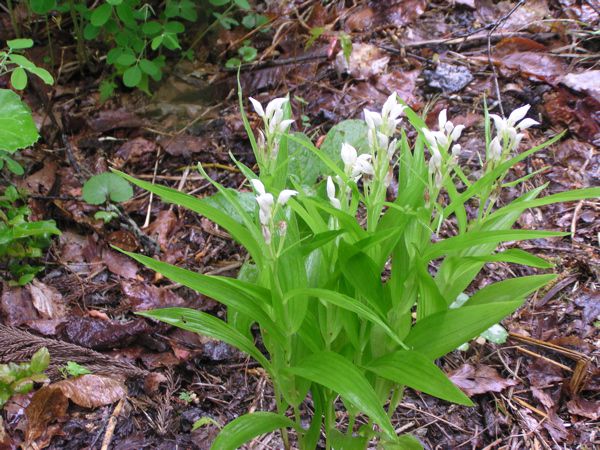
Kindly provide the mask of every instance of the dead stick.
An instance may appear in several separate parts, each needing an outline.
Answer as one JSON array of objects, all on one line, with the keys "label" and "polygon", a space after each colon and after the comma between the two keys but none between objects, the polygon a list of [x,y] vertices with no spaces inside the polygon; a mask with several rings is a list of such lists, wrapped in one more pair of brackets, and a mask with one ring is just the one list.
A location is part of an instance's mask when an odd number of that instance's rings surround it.
[{"label": "dead stick", "polygon": [[117,404],[110,418],[107,426],[105,435],[102,443],[101,450],[108,450],[108,447],[111,443],[115,428],[117,423],[118,417],[120,415],[124,402],[123,397]]}]

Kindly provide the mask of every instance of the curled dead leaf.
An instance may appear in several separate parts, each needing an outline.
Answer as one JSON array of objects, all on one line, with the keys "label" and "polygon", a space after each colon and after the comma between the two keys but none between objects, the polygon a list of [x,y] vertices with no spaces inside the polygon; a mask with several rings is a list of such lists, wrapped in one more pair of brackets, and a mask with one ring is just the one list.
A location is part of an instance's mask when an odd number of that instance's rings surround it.
[{"label": "curled dead leaf", "polygon": [[87,408],[94,408],[111,404],[125,397],[127,393],[124,384],[120,381],[108,377],[92,374],[88,374],[60,381],[51,385],[52,388],[60,390],[64,396],[80,406]]},{"label": "curled dead leaf", "polygon": [[490,392],[500,392],[506,388],[518,384],[518,382],[514,380],[502,378],[494,368],[482,365],[475,367],[469,364],[464,365],[453,371],[449,375],[450,380],[470,396]]}]

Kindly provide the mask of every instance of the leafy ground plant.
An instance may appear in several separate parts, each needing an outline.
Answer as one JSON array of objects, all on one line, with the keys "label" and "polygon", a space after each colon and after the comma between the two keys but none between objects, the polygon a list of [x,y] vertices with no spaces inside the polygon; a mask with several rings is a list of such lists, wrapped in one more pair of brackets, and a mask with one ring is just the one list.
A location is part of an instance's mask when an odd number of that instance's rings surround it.
[{"label": "leafy ground plant", "polygon": [[50,354],[46,348],[42,348],[37,351],[33,355],[30,362],[22,363],[16,363],[0,364],[0,408],[15,394],[25,394],[29,392],[33,389],[35,383],[40,383],[47,382],[48,378],[44,373],[48,366],[50,361]]},{"label": "leafy ground plant", "polygon": [[[216,300],[227,306],[227,322],[191,308],[169,308],[146,312],[141,315],[226,342],[253,357],[271,377],[278,412],[257,412],[239,417],[225,426],[212,445],[214,449],[234,449],[258,435],[280,429],[285,448],[315,449],[324,433],[326,449],[363,449],[372,444],[387,449],[422,448],[418,440],[410,435],[397,436],[390,419],[408,387],[460,405],[473,405],[469,398],[450,382],[434,361],[479,335],[518,308],[530,294],[556,277],[550,273],[514,278],[491,284],[466,297],[462,295],[487,262],[504,262],[546,269],[553,267],[547,261],[521,250],[506,248],[508,242],[565,236],[561,232],[512,229],[517,219],[527,208],[600,196],[598,187],[539,197],[546,185],[528,191],[508,205],[498,206],[501,190],[531,178],[509,179],[510,167],[559,140],[561,135],[519,154],[523,131],[537,123],[526,117],[529,105],[513,111],[507,119],[485,113],[486,152],[481,157],[481,173],[468,176],[459,165],[461,125],[455,126],[442,110],[436,130],[429,130],[422,119],[393,93],[379,111],[364,110],[364,120],[345,121],[332,129],[319,149],[305,135],[288,132],[293,122],[288,98],[273,99],[265,107],[250,97],[254,110],[265,124],[255,137],[244,114],[243,119],[261,172],[257,175],[239,161],[235,161],[254,192],[257,206],[249,208],[242,194],[211,181],[234,215],[216,207],[213,199],[200,199],[121,174],[129,181],[156,194],[164,200],[185,207],[216,222],[247,250],[250,258],[237,279],[203,275],[130,252],[129,256],[173,280]],[[411,147],[402,124],[403,115],[419,135]],[[386,194],[393,178],[398,180],[398,196],[390,202]],[[439,233],[446,221],[453,221],[453,235],[446,237]],[[335,411],[344,408],[349,421],[340,424]],[[306,168],[318,167],[323,181],[315,185],[316,174]]]}]

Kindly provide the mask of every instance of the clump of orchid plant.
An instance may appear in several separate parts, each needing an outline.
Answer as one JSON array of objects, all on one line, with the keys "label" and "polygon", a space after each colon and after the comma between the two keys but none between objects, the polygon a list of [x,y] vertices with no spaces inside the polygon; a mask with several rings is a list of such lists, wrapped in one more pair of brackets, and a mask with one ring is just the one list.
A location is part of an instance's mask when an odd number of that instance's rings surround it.
[{"label": "clump of orchid plant", "polygon": [[[570,201],[600,196],[598,187],[540,197],[545,185],[527,191],[511,203],[496,209],[495,200],[512,166],[560,139],[559,135],[539,146],[518,153],[524,130],[536,123],[525,117],[529,106],[515,110],[507,120],[493,115],[496,137],[490,138],[490,116],[485,113],[486,145],[485,166],[476,179],[459,167],[460,139],[464,127],[448,121],[446,109],[440,113],[437,130],[429,130],[424,121],[393,92],[379,111],[364,110],[364,121],[349,121],[344,125],[356,127],[358,137],[341,144],[332,137],[317,149],[307,136],[287,132],[293,121],[287,96],[269,101],[265,108],[255,99],[249,99],[264,125],[255,138],[240,101],[242,116],[261,172],[257,174],[239,161],[234,161],[255,192],[255,203],[249,206],[245,196],[210,180],[235,214],[220,209],[209,199],[201,199],[121,174],[133,183],[214,221],[249,252],[239,278],[205,275],[134,253],[128,255],[168,278],[222,303],[227,309],[227,320],[187,308],[165,308],[139,314],[224,341],[246,353],[261,365],[273,385],[276,411],[253,412],[237,418],[223,428],[211,447],[218,450],[234,450],[252,438],[279,429],[284,448],[365,449],[373,444],[385,449],[421,448],[417,437],[397,434],[391,421],[407,387],[457,404],[473,404],[446,376],[434,361],[486,331],[521,305],[527,296],[556,277],[551,272],[509,279],[477,289],[470,284],[488,262],[526,265],[545,271],[553,266],[537,256],[505,245],[520,240],[564,236],[563,232],[513,229],[515,222],[526,209],[561,201]],[[303,147],[311,159],[301,162],[326,168],[317,186],[306,186],[297,174],[289,173],[290,161],[301,153],[287,151],[290,144]],[[453,221],[451,236],[441,236],[436,232],[445,221]],[[392,179],[397,179],[397,196],[389,201],[386,192]],[[414,127],[418,137],[410,143],[401,125]],[[468,213],[467,204],[479,207],[477,216]],[[528,177],[510,181],[512,187]]]}]

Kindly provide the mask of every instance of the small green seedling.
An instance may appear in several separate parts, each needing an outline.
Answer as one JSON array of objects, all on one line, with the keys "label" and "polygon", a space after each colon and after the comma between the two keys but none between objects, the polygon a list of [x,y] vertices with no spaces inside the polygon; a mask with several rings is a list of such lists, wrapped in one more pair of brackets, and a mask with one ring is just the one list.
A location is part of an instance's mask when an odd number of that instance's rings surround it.
[{"label": "small green seedling", "polygon": [[37,351],[33,355],[30,362],[22,363],[16,363],[0,364],[0,408],[15,394],[25,394],[29,392],[33,389],[35,383],[43,383],[48,382],[48,378],[44,373],[48,366],[50,361],[50,354],[46,348],[42,348]]},{"label": "small green seedling", "polygon": [[91,177],[84,183],[82,195],[84,201],[92,205],[98,205],[107,204],[107,209],[95,212],[94,218],[108,223],[119,215],[117,209],[109,202],[116,203],[121,203],[130,199],[133,195],[133,191],[131,185],[121,177],[109,172],[105,172]]},{"label": "small green seedling", "polygon": [[92,371],[81,365],[73,361],[68,361],[65,366],[64,366],[59,369],[61,373],[64,378],[72,377],[76,377],[88,374],[92,374]]}]

